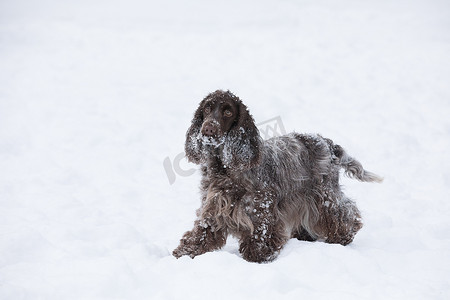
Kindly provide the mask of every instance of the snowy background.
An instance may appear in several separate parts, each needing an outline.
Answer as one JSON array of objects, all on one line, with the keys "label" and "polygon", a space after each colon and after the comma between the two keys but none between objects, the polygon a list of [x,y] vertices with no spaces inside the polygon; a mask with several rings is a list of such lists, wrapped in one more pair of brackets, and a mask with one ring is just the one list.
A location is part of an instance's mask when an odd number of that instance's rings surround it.
[{"label": "snowy background", "polygon": [[[354,0],[170,1],[105,0],[59,1],[4,0],[0,2],[0,299],[243,299],[450,299],[450,60],[450,3],[445,0],[358,1]],[[184,232],[191,228],[199,202],[198,173],[183,177],[176,173],[175,183],[170,184],[163,161],[173,161],[183,149],[185,133],[200,99],[218,88],[229,89],[244,100],[258,123],[279,116],[287,131],[320,133],[344,146],[349,153],[360,160],[367,169],[386,177],[383,184],[365,184],[343,178],[346,194],[355,199],[363,214],[365,225],[349,247],[291,240],[274,263],[261,265],[248,263],[239,256],[237,241],[230,238],[225,249],[198,257],[175,259],[170,255]],[[183,161],[177,167],[185,170],[195,167]]]}]

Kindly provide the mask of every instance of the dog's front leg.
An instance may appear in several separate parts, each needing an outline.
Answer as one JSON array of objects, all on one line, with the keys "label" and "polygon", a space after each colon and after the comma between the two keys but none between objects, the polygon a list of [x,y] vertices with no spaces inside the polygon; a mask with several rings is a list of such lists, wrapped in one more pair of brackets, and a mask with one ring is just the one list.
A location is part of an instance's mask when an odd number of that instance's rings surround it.
[{"label": "dog's front leg", "polygon": [[195,220],[194,227],[192,230],[185,233],[180,241],[180,245],[173,251],[173,255],[177,258],[182,257],[180,256],[188,255],[192,258],[199,255],[212,251],[219,249],[225,245],[226,241],[226,231],[222,229],[218,229],[208,220],[203,219]]},{"label": "dog's front leg", "polygon": [[271,219],[271,215],[262,213],[254,224],[254,228],[253,232],[249,232],[241,236],[239,250],[245,260],[252,262],[263,263],[273,261],[278,255],[280,251],[286,243],[288,239],[286,236],[285,231],[282,227],[281,223],[278,223]]}]

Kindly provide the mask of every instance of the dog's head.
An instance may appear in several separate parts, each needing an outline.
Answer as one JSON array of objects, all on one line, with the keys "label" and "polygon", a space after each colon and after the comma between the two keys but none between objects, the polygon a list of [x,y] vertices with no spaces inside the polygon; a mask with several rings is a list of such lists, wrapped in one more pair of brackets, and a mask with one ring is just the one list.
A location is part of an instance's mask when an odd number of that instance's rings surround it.
[{"label": "dog's head", "polygon": [[199,164],[206,162],[208,157],[215,153],[222,162],[224,167],[232,168],[241,170],[250,168],[258,164],[260,160],[260,149],[262,142],[258,130],[255,125],[252,117],[249,113],[247,108],[238,97],[234,95],[229,91],[225,91],[217,90],[203,99],[194,115],[191,125],[187,132],[186,137],[185,150],[189,161]]}]

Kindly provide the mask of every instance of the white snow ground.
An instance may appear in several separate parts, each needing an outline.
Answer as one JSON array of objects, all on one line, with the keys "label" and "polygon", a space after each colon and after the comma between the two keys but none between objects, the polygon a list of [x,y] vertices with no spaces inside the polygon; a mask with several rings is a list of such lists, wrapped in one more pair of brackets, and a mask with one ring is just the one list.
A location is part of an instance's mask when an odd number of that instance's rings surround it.
[{"label": "white snow ground", "polygon": [[[450,2],[433,0],[364,1],[346,0],[180,1],[32,1],[0,1],[0,299],[234,299],[450,299],[450,69]],[[200,99],[217,88],[230,89],[244,100],[258,123],[280,115],[287,131],[317,132],[340,143],[368,169],[386,177],[383,184],[366,184],[344,179],[347,194],[357,200],[366,224],[349,247],[291,240],[274,263],[261,265],[248,263],[239,256],[237,242],[231,238],[225,249],[194,258],[174,259],[170,254],[184,231],[191,228],[199,202],[197,174],[182,177],[176,170],[193,168],[184,161],[174,166],[175,182],[171,185],[162,162],[172,162],[183,149],[185,132]]]}]

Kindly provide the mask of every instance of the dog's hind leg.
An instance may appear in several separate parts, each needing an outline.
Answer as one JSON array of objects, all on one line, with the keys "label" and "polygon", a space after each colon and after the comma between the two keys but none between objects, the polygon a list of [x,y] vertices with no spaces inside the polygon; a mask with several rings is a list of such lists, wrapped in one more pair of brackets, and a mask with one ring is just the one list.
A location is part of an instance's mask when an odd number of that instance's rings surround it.
[{"label": "dog's hind leg", "polygon": [[325,201],[326,205],[323,205],[320,209],[320,219],[316,231],[320,233],[319,239],[323,238],[328,243],[336,243],[344,245],[344,246],[350,244],[353,240],[357,232],[361,229],[363,225],[360,212],[353,201],[348,198],[342,193],[340,198],[335,201]]},{"label": "dog's hind leg", "polygon": [[316,241],[316,239],[310,235],[306,229],[302,228],[301,229],[293,233],[293,238],[297,238],[299,240],[303,241],[307,241],[311,242]]}]

